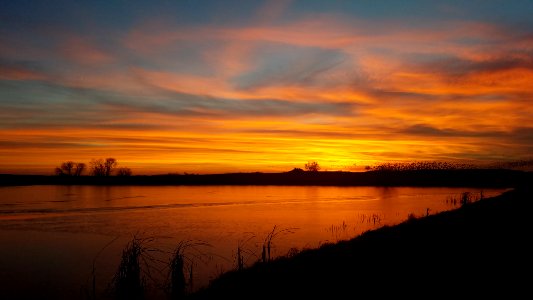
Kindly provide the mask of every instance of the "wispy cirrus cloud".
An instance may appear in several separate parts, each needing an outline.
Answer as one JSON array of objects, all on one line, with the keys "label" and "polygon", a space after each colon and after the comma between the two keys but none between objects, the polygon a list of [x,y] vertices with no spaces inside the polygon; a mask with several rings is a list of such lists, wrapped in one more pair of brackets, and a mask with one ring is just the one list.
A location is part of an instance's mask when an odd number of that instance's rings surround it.
[{"label": "wispy cirrus cloud", "polygon": [[0,61],[0,79],[3,80],[31,81],[34,80],[44,80],[48,77],[46,74],[39,70],[40,69],[31,62],[17,61]]}]

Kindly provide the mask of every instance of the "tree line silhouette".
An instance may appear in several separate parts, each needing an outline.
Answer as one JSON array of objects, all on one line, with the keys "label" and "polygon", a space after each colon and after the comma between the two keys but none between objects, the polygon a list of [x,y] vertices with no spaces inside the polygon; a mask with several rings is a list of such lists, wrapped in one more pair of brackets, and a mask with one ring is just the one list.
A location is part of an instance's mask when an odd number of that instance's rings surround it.
[{"label": "tree line silhouette", "polygon": [[[117,167],[119,162],[114,158],[109,158],[103,159],[92,159],[89,164],[89,174],[93,176],[101,177],[105,177],[110,176],[114,173],[116,173],[116,176],[131,176],[132,172],[130,168],[124,167]],[[83,172],[88,168],[85,163],[70,161],[62,162],[60,166],[55,168],[55,174],[59,176],[81,176]]]},{"label": "tree line silhouette", "polygon": [[[504,162],[496,163],[485,165],[480,165],[440,161],[389,162],[385,162],[372,166],[366,165],[364,171],[383,172],[412,171],[451,170],[497,169],[522,169],[526,170],[533,165],[533,160],[520,160],[522,161]],[[63,162],[60,166],[55,168],[55,174],[61,176],[80,176],[88,169],[89,175],[100,177],[107,177],[113,174],[117,176],[132,176],[132,169],[125,167],[117,167],[119,162],[114,158],[101,159],[92,159],[87,167],[85,163],[70,161]],[[318,173],[322,168],[317,161],[309,161],[304,164],[304,168],[295,168],[287,173]],[[186,173],[183,175],[196,175]]]},{"label": "tree line silhouette", "polygon": [[454,163],[450,162],[428,161],[417,161],[413,162],[391,163],[382,163],[372,167],[369,166],[365,169],[368,171],[406,171],[429,170],[456,170],[477,169],[478,167],[472,164]]}]

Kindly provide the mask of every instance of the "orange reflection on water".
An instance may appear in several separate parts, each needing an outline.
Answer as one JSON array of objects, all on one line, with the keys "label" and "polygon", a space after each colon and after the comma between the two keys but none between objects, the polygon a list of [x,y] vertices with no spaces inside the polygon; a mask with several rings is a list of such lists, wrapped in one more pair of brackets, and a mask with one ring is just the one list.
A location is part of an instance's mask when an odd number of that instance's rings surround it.
[{"label": "orange reflection on water", "polygon": [[[367,230],[404,221],[410,213],[419,216],[436,213],[456,207],[448,199],[469,190],[475,197],[481,190],[460,188],[410,188],[281,186],[54,186],[3,187],[3,196],[0,200],[0,236],[3,247],[0,251],[0,264],[9,268],[30,270],[29,274],[42,271],[40,263],[32,265],[30,261],[52,260],[57,262],[48,272],[62,274],[62,284],[77,288],[79,283],[70,281],[80,277],[64,275],[72,272],[89,273],[92,261],[86,261],[87,252],[97,254],[111,239],[119,238],[98,257],[97,266],[99,278],[110,278],[118,265],[121,250],[133,235],[157,238],[150,246],[164,250],[161,259],[165,261],[164,253],[169,253],[181,240],[203,241],[210,245],[201,250],[212,257],[205,263],[199,263],[195,268],[195,281],[198,286],[205,284],[221,270],[229,270],[235,267],[234,260],[238,245],[246,250],[245,264],[249,265],[261,258],[261,249],[266,236],[275,229],[279,233],[273,240],[271,255],[275,257],[286,254],[292,249],[316,248],[322,244],[351,238]],[[65,254],[69,260],[81,260],[77,267],[61,263]],[[502,190],[483,190],[485,198],[497,194]],[[81,242],[85,244],[83,256],[75,250]],[[26,280],[29,287],[37,283],[28,276]],[[99,290],[108,282],[99,282]],[[48,240],[35,239],[36,235]]]}]

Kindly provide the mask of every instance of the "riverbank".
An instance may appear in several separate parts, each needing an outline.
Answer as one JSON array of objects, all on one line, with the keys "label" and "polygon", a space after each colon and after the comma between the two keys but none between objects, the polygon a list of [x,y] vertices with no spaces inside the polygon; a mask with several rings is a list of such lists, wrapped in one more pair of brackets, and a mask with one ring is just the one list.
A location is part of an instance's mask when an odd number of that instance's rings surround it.
[{"label": "riverbank", "polygon": [[300,186],[401,186],[424,187],[428,186],[439,187],[480,187],[503,188],[525,185],[533,180],[533,172],[528,172],[503,169],[454,169],[452,170],[427,170],[393,171],[343,172],[305,172],[259,173],[237,173],[200,175],[190,174],[176,175],[178,174],[156,175],[119,176],[98,177],[94,176],[56,176],[34,175],[18,175],[0,174],[0,186],[33,185],[155,185],[159,186],[168,185],[261,185]]},{"label": "riverbank", "polygon": [[468,204],[458,209],[422,218],[413,218],[399,225],[371,231],[351,240],[323,246],[319,249],[303,251],[291,257],[282,258],[268,263],[257,264],[242,271],[226,273],[215,280],[207,287],[188,297],[192,299],[229,299],[316,298],[349,295],[356,297],[406,297],[475,296],[500,295],[510,298],[530,294],[528,279],[530,268],[527,263],[531,258],[531,247],[529,242],[532,235],[528,222],[533,192],[530,188],[521,187],[500,196]]}]

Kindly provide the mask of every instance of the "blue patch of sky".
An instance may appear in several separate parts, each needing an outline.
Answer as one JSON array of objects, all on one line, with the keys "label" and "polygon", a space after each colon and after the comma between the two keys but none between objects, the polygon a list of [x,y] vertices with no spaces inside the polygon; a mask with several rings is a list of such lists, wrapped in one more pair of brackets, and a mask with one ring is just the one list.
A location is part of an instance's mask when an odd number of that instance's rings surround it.
[{"label": "blue patch of sky", "polygon": [[533,22],[531,15],[533,11],[533,1],[529,0],[516,0],[512,1],[504,0],[480,0],[464,1],[460,0],[448,1],[405,0],[401,1],[393,0],[364,0],[360,1],[344,0],[320,1],[322,0],[299,0],[292,2],[292,14],[324,13],[341,13],[355,17],[365,19],[401,19],[407,22],[421,20],[448,20],[462,19],[476,21],[483,21],[514,22],[518,20],[529,20],[529,23]]},{"label": "blue patch of sky", "polygon": [[232,22],[241,22],[256,11],[261,2],[251,1],[195,1],[191,0],[179,1],[135,1],[119,0],[115,1],[101,0],[81,1],[61,0],[42,1],[19,0],[15,1],[0,1],[0,19],[5,20],[11,20],[12,24],[29,25],[39,25],[52,24],[80,32],[95,30],[95,26],[105,29],[128,30],[133,26],[143,21],[156,21],[161,20],[172,21],[174,25],[218,24]]},{"label": "blue patch of sky", "polygon": [[211,76],[215,74],[213,67],[213,61],[209,61],[209,58],[205,52],[207,49],[215,54],[217,49],[223,50],[224,45],[221,41],[205,40],[202,41],[188,41],[185,43],[182,41],[176,41],[159,48],[155,49],[152,55],[141,55],[131,54],[128,59],[129,65],[157,71],[166,72],[184,73],[197,76]]},{"label": "blue patch of sky", "polygon": [[256,53],[255,61],[259,66],[250,72],[241,75],[232,79],[233,84],[240,89],[245,89],[273,85],[300,85],[312,83],[313,79],[321,73],[335,67],[340,64],[346,59],[346,55],[340,51],[309,47],[301,47],[289,45],[263,43],[258,49]]},{"label": "blue patch of sky", "polygon": [[77,88],[70,88],[58,85],[36,81],[14,81],[2,80],[0,83],[0,107],[22,107],[36,105],[44,106],[56,104],[68,104],[72,105],[89,104],[94,103],[98,97],[105,97],[102,93],[94,90]]},{"label": "blue patch of sky", "polygon": [[[43,1],[17,0],[17,1],[0,1],[0,15],[3,21],[16,19],[19,24],[42,24],[51,23],[78,29],[83,31],[85,25],[97,24],[104,28],[128,29],[140,20],[154,18],[167,18],[174,21],[176,25],[213,24],[242,24],[253,21],[258,17],[257,13],[263,6],[268,6],[268,2],[258,1],[197,1],[193,0],[173,1],[117,1],[99,0],[83,1],[59,0]],[[407,21],[421,19],[429,20],[450,19],[461,19],[512,22],[523,21],[532,24],[533,0],[492,0],[452,1],[368,0],[364,1],[340,0],[325,1],[321,0],[296,0],[288,2],[287,10],[282,14],[283,19],[289,19],[303,15],[321,13],[340,13],[363,19],[402,19]]]}]

